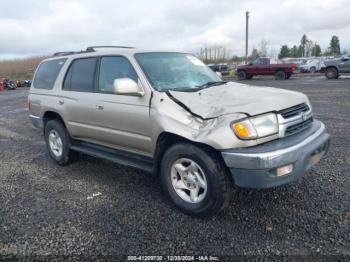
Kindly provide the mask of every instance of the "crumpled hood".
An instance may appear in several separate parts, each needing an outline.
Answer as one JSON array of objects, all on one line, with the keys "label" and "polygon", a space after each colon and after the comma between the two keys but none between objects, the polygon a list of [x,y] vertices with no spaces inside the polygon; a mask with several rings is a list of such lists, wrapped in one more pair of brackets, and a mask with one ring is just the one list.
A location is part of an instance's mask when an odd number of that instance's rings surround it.
[{"label": "crumpled hood", "polygon": [[290,91],[276,88],[252,86],[233,82],[229,82],[226,84],[217,86],[213,86],[196,92],[187,92],[169,91],[170,95],[188,108],[193,113],[202,117],[203,119],[214,118],[222,115],[236,113],[245,113],[251,116],[267,112],[277,111],[303,103],[308,102],[306,95],[298,92]]}]

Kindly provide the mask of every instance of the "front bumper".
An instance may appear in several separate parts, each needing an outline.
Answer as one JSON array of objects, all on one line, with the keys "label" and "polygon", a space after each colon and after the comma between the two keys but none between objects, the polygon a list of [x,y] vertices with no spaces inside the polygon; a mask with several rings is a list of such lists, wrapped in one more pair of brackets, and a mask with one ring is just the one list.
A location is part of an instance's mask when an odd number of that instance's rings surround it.
[{"label": "front bumper", "polygon": [[[248,148],[234,149],[222,151],[223,158],[232,175],[236,185],[241,187],[256,188],[266,188],[275,187],[295,181],[301,178],[305,172],[313,166],[319,159],[323,157],[328,150],[330,143],[330,135],[326,132],[325,127],[321,122],[315,120],[311,128],[295,135],[272,141],[268,143]],[[277,176],[277,168],[291,164],[293,165],[293,169],[291,173],[280,176]]]}]

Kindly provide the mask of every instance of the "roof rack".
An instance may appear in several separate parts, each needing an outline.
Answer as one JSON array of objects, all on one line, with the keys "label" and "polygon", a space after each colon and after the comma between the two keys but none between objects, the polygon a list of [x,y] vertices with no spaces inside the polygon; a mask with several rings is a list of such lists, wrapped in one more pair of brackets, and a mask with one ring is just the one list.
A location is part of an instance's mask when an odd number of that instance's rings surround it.
[{"label": "roof rack", "polygon": [[122,48],[129,49],[133,49],[136,47],[126,46],[89,46],[91,47],[87,47],[86,52],[93,52],[97,51],[94,49],[103,48]]},{"label": "roof rack", "polygon": [[71,51],[57,52],[52,55],[55,56],[64,56],[76,54],[87,53],[92,52],[96,52],[96,49],[101,48],[119,48],[132,49],[136,47],[124,46],[90,46],[89,48],[88,46],[86,50],[76,51]]}]

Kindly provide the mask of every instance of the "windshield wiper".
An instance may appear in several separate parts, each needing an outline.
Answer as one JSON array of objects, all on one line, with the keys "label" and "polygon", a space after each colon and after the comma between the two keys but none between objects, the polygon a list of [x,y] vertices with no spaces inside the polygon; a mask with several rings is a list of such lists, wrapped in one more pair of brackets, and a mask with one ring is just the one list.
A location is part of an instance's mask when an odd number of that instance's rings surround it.
[{"label": "windshield wiper", "polygon": [[228,82],[226,81],[210,81],[201,85],[198,85],[195,87],[200,88],[207,88],[213,86],[225,84]]},{"label": "windshield wiper", "polygon": [[195,88],[191,87],[181,87],[170,89],[162,90],[165,91],[169,91],[186,92],[196,92],[202,89],[207,88],[212,86],[225,84],[228,82],[226,81],[210,81],[206,83],[201,85],[195,85]]}]

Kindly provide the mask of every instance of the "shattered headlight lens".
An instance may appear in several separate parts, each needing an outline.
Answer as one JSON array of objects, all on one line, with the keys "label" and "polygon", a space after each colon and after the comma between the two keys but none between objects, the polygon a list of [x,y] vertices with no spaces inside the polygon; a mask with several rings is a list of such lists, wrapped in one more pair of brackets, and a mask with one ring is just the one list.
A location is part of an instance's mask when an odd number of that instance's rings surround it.
[{"label": "shattered headlight lens", "polygon": [[265,114],[253,117],[248,118],[238,122],[232,122],[231,126],[234,132],[238,138],[246,140],[260,138],[272,135],[278,133],[278,122],[276,114],[272,113],[267,113],[269,114]]}]

